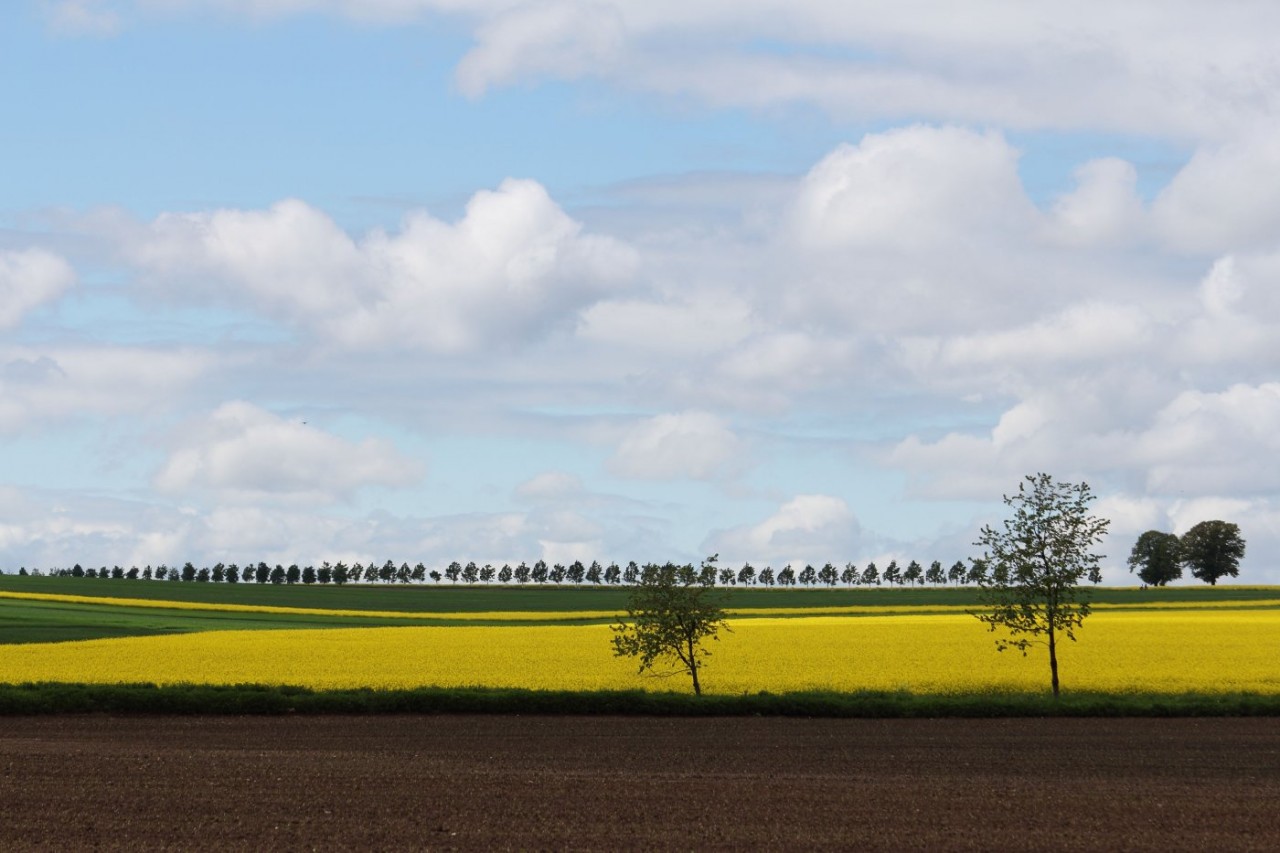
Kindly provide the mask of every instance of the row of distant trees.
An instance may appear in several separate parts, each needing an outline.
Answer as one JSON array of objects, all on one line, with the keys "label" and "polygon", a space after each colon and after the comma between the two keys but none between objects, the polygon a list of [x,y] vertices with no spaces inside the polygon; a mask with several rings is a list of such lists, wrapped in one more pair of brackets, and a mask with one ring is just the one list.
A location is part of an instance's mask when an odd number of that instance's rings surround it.
[{"label": "row of distant trees", "polygon": [[[660,568],[654,564],[603,565],[597,561],[548,564],[542,560],[515,566],[453,562],[442,570],[428,570],[421,562],[413,566],[388,560],[380,565],[342,562],[312,566],[224,563],[198,568],[189,562],[181,567],[84,568],[79,566],[49,570],[49,576],[189,582],[283,584],[414,583],[436,582],[466,583],[604,585],[637,585]],[[816,587],[897,585],[902,586],[976,584],[986,570],[981,560],[968,565],[959,560],[946,569],[939,560],[926,567],[914,560],[903,566],[893,559],[881,569],[874,561],[863,567],[850,563],[840,568],[831,563],[797,569],[789,565],[775,571],[771,566],[758,569],[747,562],[738,570],[708,562],[693,570],[692,582],[706,586]],[[22,568],[19,575],[42,574]]]},{"label": "row of distant trees", "polygon": [[[389,560],[380,565],[342,562],[314,566],[219,563],[211,567],[196,568],[190,561],[180,568],[160,567],[62,568],[50,570],[49,575],[92,578],[197,582],[278,584],[417,583],[433,582],[502,584],[639,585],[660,569],[654,564],[601,565],[598,561],[548,565],[544,560],[518,566],[452,562],[443,571]],[[914,559],[904,566],[893,559],[881,569],[874,561],[862,568],[850,562],[841,568],[829,562],[820,567],[755,568],[748,562],[738,569],[717,566],[713,560],[691,569],[695,575],[684,580],[704,586],[818,587],[980,585],[989,575],[984,560],[957,561],[948,568],[935,559],[927,568]],[[1237,577],[1246,546],[1236,524],[1214,519],[1198,523],[1181,537],[1152,529],[1142,534],[1133,547],[1127,563],[1146,585],[1163,586],[1182,577],[1185,568],[1197,579],[1212,585],[1225,576]],[[21,568],[19,575],[42,573]]]}]

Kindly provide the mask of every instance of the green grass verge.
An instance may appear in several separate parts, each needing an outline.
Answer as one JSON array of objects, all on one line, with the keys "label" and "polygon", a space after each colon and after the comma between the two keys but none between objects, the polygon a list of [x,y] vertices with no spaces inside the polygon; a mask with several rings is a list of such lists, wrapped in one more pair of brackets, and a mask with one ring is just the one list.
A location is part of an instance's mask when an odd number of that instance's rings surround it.
[{"label": "green grass verge", "polygon": [[1143,694],[1066,693],[1058,701],[1045,694],[1003,693],[920,695],[903,692],[803,693],[693,696],[689,694],[634,691],[588,692],[428,688],[398,691],[362,690],[316,691],[303,688],[259,686],[25,684],[0,686],[0,715],[35,715],[69,713],[183,714],[220,715],[441,713],[657,716],[771,716],[845,718],[929,718],[1280,716],[1280,695],[1247,694]]}]

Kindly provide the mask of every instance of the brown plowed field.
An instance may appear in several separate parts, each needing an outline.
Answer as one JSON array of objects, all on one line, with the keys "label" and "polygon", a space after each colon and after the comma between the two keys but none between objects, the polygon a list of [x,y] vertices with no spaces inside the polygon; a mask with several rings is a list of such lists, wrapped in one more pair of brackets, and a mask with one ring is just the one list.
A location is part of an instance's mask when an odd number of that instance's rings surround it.
[{"label": "brown plowed field", "polygon": [[180,717],[56,716],[0,719],[0,843],[3,850],[156,849],[580,849],[1139,850],[1280,850],[1280,719],[849,720],[470,716]]}]

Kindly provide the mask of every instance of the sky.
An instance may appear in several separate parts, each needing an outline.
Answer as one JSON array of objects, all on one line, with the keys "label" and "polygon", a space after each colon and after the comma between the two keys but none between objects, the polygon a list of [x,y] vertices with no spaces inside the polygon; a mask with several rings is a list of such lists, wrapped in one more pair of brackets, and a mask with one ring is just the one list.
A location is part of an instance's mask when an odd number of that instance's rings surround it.
[{"label": "sky", "polygon": [[0,11],[0,568],[235,562],[694,561],[718,552],[723,566],[965,560],[1026,474],[1089,483],[1112,530],[1102,549],[1107,583],[1134,583],[1124,562],[1138,534],[1220,519],[1237,523],[1248,545],[1239,582],[1280,583],[1280,9],[1272,0],[1079,2],[725,0],[15,0]]}]

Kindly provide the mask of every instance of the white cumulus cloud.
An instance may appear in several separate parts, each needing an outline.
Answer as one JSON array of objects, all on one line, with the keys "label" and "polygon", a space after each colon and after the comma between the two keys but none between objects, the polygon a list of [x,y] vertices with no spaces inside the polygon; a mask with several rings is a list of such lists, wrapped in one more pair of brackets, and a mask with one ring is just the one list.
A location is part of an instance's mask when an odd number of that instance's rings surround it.
[{"label": "white cumulus cloud", "polygon": [[974,231],[1014,229],[1032,213],[1017,172],[1017,151],[999,134],[952,127],[914,126],[865,136],[858,145],[840,145],[813,168],[802,181],[794,206],[793,225],[802,244],[822,247],[923,249],[967,240]]},{"label": "white cumulus cloud", "polygon": [[43,249],[33,248],[19,251],[0,251],[0,330],[15,328],[28,312],[59,297],[76,282],[76,273],[63,258]]},{"label": "white cumulus cloud", "polygon": [[1082,164],[1075,173],[1077,184],[1074,190],[1059,197],[1053,205],[1049,227],[1051,236],[1067,244],[1081,246],[1107,246],[1125,243],[1141,235],[1145,227],[1146,211],[1137,192],[1137,171],[1131,163],[1118,158],[1101,158]]},{"label": "white cumulus cloud", "polygon": [[1258,385],[1237,384],[1220,392],[1188,391],[1181,393],[1156,414],[1153,425],[1136,439],[1133,455],[1149,465],[1149,489],[1162,494],[1252,494],[1272,492],[1280,478],[1280,383],[1271,382]]},{"label": "white cumulus cloud", "polygon": [[154,478],[157,489],[178,494],[206,489],[227,498],[253,500],[271,498],[307,502],[327,502],[344,498],[367,486],[407,486],[421,477],[421,464],[400,454],[386,439],[369,439],[352,442],[299,421],[285,419],[252,404],[238,401],[221,404],[206,421],[179,437],[177,446]]},{"label": "white cumulus cloud", "polygon": [[1201,148],[1161,191],[1151,205],[1156,228],[1174,251],[1227,252],[1246,250],[1275,249],[1280,240],[1280,146],[1276,145],[1277,124],[1271,123],[1229,143]]},{"label": "white cumulus cloud", "polygon": [[615,239],[588,234],[553,201],[542,186],[533,181],[507,180],[496,190],[475,193],[458,223],[446,223],[420,211],[407,216],[397,234],[374,231],[357,240],[344,232],[327,215],[298,200],[285,200],[263,211],[223,210],[189,214],[166,214],[133,234],[129,258],[172,294],[184,286],[203,299],[217,298],[223,291],[209,288],[210,280],[231,286],[245,300],[328,341],[359,349],[390,347],[451,353],[516,348],[559,324],[572,329],[579,311],[631,276],[636,265],[636,252]]},{"label": "white cumulus cloud", "polygon": [[780,568],[783,563],[807,563],[844,562],[855,556],[861,546],[861,527],[854,513],[843,499],[828,495],[810,494],[797,496],[784,504],[773,514],[760,522],[713,533],[703,547],[709,553],[719,553],[726,564],[742,561],[771,564]]},{"label": "white cumulus cloud", "polygon": [[640,422],[626,433],[609,462],[609,470],[620,477],[657,480],[692,479],[706,480],[723,478],[739,470],[745,463],[746,446],[719,416],[707,412],[690,411],[658,415]]}]

